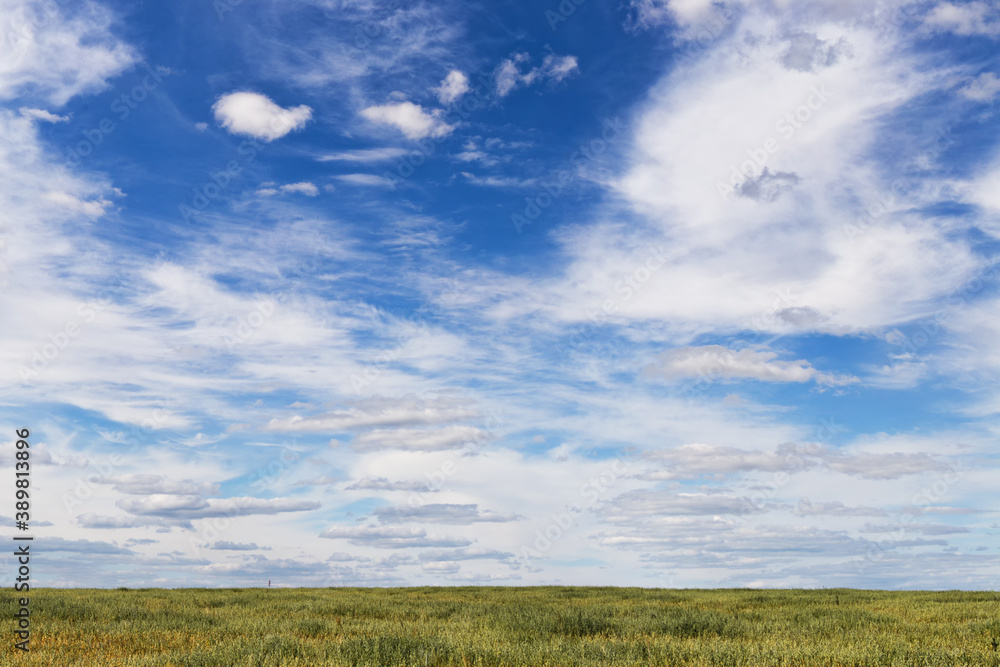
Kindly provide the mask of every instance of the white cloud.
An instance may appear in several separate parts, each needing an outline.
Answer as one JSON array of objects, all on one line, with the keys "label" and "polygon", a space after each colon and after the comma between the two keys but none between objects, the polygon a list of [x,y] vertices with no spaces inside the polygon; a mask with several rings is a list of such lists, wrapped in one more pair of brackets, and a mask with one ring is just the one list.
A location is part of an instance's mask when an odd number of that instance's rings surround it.
[{"label": "white cloud", "polygon": [[442,105],[450,105],[470,90],[469,81],[468,77],[462,72],[458,70],[452,70],[435,90]]},{"label": "white cloud", "polygon": [[47,201],[58,206],[58,207],[71,212],[81,214],[91,218],[96,218],[101,217],[112,204],[109,200],[102,198],[94,200],[83,200],[71,194],[60,191],[51,191],[44,194],[43,198]]},{"label": "white cloud", "polygon": [[261,515],[312,510],[320,507],[319,502],[281,498],[268,499],[248,497],[238,497],[223,499],[208,499],[195,495],[154,494],[141,498],[126,498],[118,501],[117,506],[130,513],[141,516],[150,516],[184,520],[228,516]]},{"label": "white cloud", "polygon": [[320,537],[331,539],[347,539],[353,544],[360,546],[370,546],[378,548],[443,547],[464,547],[473,543],[467,538],[430,534],[423,528],[400,526],[385,526],[367,525],[365,526],[333,526],[320,533]]},{"label": "white cloud", "polygon": [[26,107],[21,107],[18,112],[23,116],[49,122],[65,122],[69,120],[69,116],[59,116],[45,110],[41,109]]},{"label": "white cloud", "polygon": [[477,185],[489,187],[512,188],[518,188],[531,187],[537,185],[537,180],[533,179],[522,179],[514,177],[489,176],[481,177],[469,172],[461,172],[460,175],[464,177],[467,182]]},{"label": "white cloud", "polygon": [[980,102],[988,102],[994,99],[1000,91],[1000,79],[992,72],[986,72],[981,74],[968,84],[959,90],[960,94],[968,99]]},{"label": "white cloud", "polygon": [[543,60],[543,63],[536,76],[552,79],[559,82],[574,73],[578,70],[578,59],[574,56],[558,56],[554,54],[547,54]]},{"label": "white cloud", "polygon": [[217,121],[231,133],[247,135],[268,142],[282,137],[294,130],[302,129],[312,117],[312,111],[310,107],[303,105],[287,108],[280,107],[265,95],[253,92],[235,92],[221,96],[212,107]]},{"label": "white cloud", "polygon": [[386,161],[396,159],[403,156],[407,153],[406,149],[391,147],[383,147],[385,148],[363,149],[326,154],[316,158],[319,162],[333,162],[337,161],[361,163],[369,163]]},{"label": "white cloud", "polygon": [[1000,14],[995,5],[977,1],[960,4],[956,4],[949,2],[943,2],[934,7],[925,18],[925,22],[931,29],[952,32],[958,35],[984,35],[995,36],[1000,35]]},{"label": "white cloud", "polygon": [[519,86],[528,86],[544,80],[561,81],[579,70],[576,56],[560,56],[553,54],[546,55],[541,66],[534,68],[522,73],[520,68],[521,64],[529,62],[530,58],[527,54],[519,53],[501,62],[494,74],[497,95],[504,98]]},{"label": "white cloud", "polygon": [[737,351],[718,345],[678,348],[662,353],[659,365],[652,372],[660,374],[669,379],[705,377],[716,379],[752,379],[770,382],[806,382],[811,380],[828,385],[840,385],[858,382],[857,378],[838,376],[819,372],[805,360],[787,361],[776,360],[778,353],[769,350],[745,348]]},{"label": "white cloud", "polygon": [[0,6],[0,32],[4,43],[3,52],[0,56],[0,100],[37,96],[59,107],[74,96],[107,88],[107,79],[119,75],[137,60],[134,51],[114,37],[110,31],[115,17],[110,10],[96,3],[72,3],[61,9],[56,3],[39,0],[5,0]]},{"label": "white cloud", "polygon": [[508,95],[517,85],[521,77],[516,64],[510,59],[505,59],[495,72],[494,76],[496,83],[496,92],[501,97]]},{"label": "white cloud", "polygon": [[424,425],[440,424],[478,417],[480,413],[464,400],[446,397],[422,398],[410,395],[392,398],[378,397],[358,401],[356,407],[307,417],[297,415],[284,419],[271,419],[266,428],[271,431],[296,431],[333,432],[375,427]]},{"label": "white cloud", "polygon": [[382,187],[393,188],[395,185],[394,181],[382,176],[378,176],[373,174],[357,173],[351,173],[334,176],[335,179],[352,185],[371,187]]},{"label": "white cloud", "polygon": [[672,20],[682,27],[687,27],[701,22],[710,15],[718,0],[631,0],[631,6],[636,13],[640,24],[650,26]]},{"label": "white cloud", "polygon": [[406,506],[377,508],[372,514],[383,523],[423,522],[433,523],[466,525],[472,523],[485,522],[492,523],[518,521],[525,517],[510,513],[500,513],[489,510],[479,510],[477,504],[456,504],[436,503],[416,506]]},{"label": "white cloud", "polygon": [[161,475],[147,474],[126,474],[104,477],[96,481],[100,483],[113,485],[114,490],[122,493],[134,495],[171,494],[189,495],[202,494],[217,494],[219,490],[219,485],[215,483],[171,480]]},{"label": "white cloud", "polygon": [[319,192],[318,188],[312,182],[301,182],[297,183],[287,184],[276,187],[267,187],[261,188],[255,191],[256,194],[262,196],[273,196],[282,193],[298,193],[313,197],[318,196]]},{"label": "white cloud", "polygon": [[451,449],[457,449],[489,439],[489,434],[477,427],[454,425],[439,429],[378,429],[356,436],[352,443],[352,448],[357,451],[375,451],[387,449],[417,451],[435,451]]},{"label": "white cloud", "polygon": [[423,107],[408,101],[392,104],[367,107],[360,112],[363,117],[374,123],[393,126],[399,130],[409,139],[421,139],[427,137],[439,138],[448,135],[454,130],[454,126],[449,125],[440,119],[441,111],[437,110],[430,112],[425,111]]}]

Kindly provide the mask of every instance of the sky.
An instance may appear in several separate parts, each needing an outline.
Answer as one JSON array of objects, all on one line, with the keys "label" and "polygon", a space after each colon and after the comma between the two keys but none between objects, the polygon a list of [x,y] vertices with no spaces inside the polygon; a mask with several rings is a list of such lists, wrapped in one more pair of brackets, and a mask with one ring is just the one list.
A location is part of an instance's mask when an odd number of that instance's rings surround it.
[{"label": "sky", "polygon": [[[891,0],[569,0],[470,2],[403,0],[231,0],[159,2],[0,0],[0,409],[6,480],[14,477],[16,429],[30,430],[32,585],[58,587],[537,585],[930,589],[998,589],[1000,435],[1000,3]],[[13,492],[0,505],[0,537],[17,535]],[[0,571],[13,582],[15,559],[5,556]]]}]

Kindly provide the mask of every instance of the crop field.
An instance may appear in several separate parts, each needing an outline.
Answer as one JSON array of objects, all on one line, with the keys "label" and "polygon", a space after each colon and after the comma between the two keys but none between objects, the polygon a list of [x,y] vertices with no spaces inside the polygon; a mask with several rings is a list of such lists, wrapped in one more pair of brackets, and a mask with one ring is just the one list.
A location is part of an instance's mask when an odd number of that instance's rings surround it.
[{"label": "crop field", "polygon": [[31,637],[29,653],[13,649],[15,592],[4,590],[4,646],[0,654],[0,665],[248,667],[325,665],[384,666],[617,665],[766,666],[1000,666],[1000,594],[991,592],[894,592],[839,589],[807,590],[684,590],[570,587],[465,587],[377,589],[349,588],[309,589],[44,589],[30,591]]}]

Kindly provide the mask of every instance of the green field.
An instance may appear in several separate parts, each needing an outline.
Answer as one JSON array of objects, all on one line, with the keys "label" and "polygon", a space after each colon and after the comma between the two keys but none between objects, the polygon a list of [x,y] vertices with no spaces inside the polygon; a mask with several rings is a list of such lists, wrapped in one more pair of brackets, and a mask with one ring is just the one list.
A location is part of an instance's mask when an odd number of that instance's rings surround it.
[{"label": "green field", "polygon": [[904,666],[1000,666],[1000,594],[991,592],[894,592],[839,589],[809,590],[685,590],[559,587],[466,587],[462,588],[202,589],[162,590],[45,589],[30,592],[32,636],[28,655],[13,649],[15,594],[9,587],[4,595],[4,639],[0,664],[74,666],[198,666],[359,665],[386,666],[535,665]]}]

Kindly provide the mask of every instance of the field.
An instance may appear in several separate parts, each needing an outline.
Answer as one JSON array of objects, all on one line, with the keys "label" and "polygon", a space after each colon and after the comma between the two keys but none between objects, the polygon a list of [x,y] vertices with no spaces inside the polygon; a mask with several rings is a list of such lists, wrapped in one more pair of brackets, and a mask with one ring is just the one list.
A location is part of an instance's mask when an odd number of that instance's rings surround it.
[{"label": "field", "polygon": [[189,589],[167,590],[44,589],[30,592],[32,635],[29,655],[13,649],[15,596],[10,587],[4,590],[2,665],[248,667],[327,665],[415,666],[588,665],[795,666],[1000,666],[1000,594],[991,592],[894,592],[851,590],[684,590],[558,587],[467,587],[384,589]]}]

